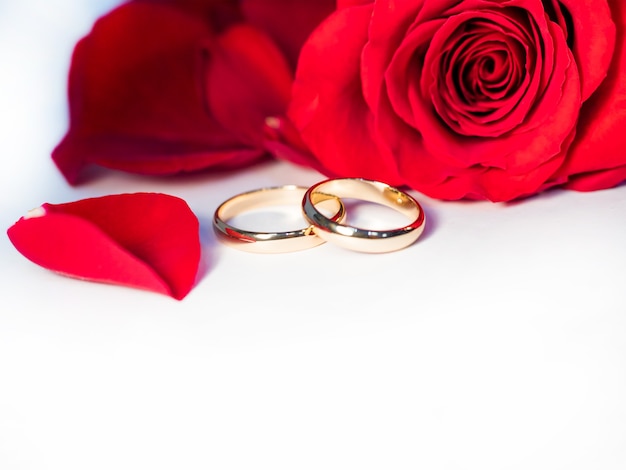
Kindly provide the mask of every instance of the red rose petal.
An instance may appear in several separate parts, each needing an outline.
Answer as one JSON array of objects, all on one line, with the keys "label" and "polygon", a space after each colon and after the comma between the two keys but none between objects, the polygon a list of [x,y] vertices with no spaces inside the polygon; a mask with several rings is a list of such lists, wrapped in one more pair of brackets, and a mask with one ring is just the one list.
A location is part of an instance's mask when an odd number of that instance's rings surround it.
[{"label": "red rose petal", "polygon": [[[569,12],[574,29],[573,42],[573,54],[578,65],[581,78],[582,97],[584,101],[592,94],[605,78],[612,59],[615,45],[616,29],[611,17],[611,12],[606,0],[559,0]],[[620,8],[618,4],[624,1],[614,0],[615,7]]]},{"label": "red rose petal", "polygon": [[323,167],[307,146],[303,141],[301,136],[297,129],[291,121],[283,117],[268,117],[265,122],[264,129],[265,140],[264,145],[267,150],[277,158],[289,161],[298,165],[315,169],[319,172],[331,176],[329,171]]},{"label": "red rose petal", "polygon": [[374,117],[364,100],[359,80],[360,60],[360,50],[366,40],[372,6],[367,5],[337,11],[315,30],[303,48],[294,84],[288,115],[300,132],[303,140],[330,175],[355,176],[383,180],[395,186],[401,182],[390,154],[379,149],[374,138]]},{"label": "red rose petal", "polygon": [[336,0],[241,0],[241,8],[246,19],[251,25],[267,32],[285,54],[292,68],[295,69],[301,47],[310,33],[334,10]]},{"label": "red rose petal", "polygon": [[597,189],[603,189],[623,181],[623,167],[626,163],[626,156],[624,152],[626,145],[626,67],[626,3],[619,1],[615,1],[610,4],[618,32],[615,53],[607,77],[593,95],[583,104],[577,129],[577,136],[570,150],[564,165],[559,171],[559,175],[575,176],[574,181],[567,187],[588,191],[593,190],[597,183]]},{"label": "red rose petal", "polygon": [[337,9],[345,8],[354,6],[358,6],[375,3],[374,2],[374,0],[337,0],[336,5],[337,3]]},{"label": "red rose petal", "polygon": [[283,115],[286,111],[292,84],[292,74],[286,61],[281,52],[266,34],[248,25],[234,25],[208,45],[206,51],[207,62],[206,77],[206,85],[208,105],[220,123],[242,142],[254,147],[261,147],[263,139],[263,127],[267,116]]},{"label": "red rose petal", "polygon": [[593,172],[577,174],[565,185],[566,188],[578,191],[584,192],[612,188],[626,181],[626,165],[622,165],[622,166],[615,168]]},{"label": "red rose petal", "polygon": [[185,9],[155,2],[129,2],[117,8],[97,21],[90,34],[79,42],[74,50],[69,81],[70,130],[53,153],[53,159],[68,181],[73,185],[79,181],[81,169],[89,162],[111,168],[148,174],[170,174],[215,166],[237,166],[259,158],[264,153],[259,149],[251,149],[226,130],[206,107],[202,78],[201,46],[215,34],[210,23],[200,15],[192,15]]},{"label": "red rose petal", "polygon": [[183,200],[173,196],[155,193],[133,193],[92,198],[63,204],[44,204],[34,215],[23,217],[8,230],[8,236],[18,251],[33,262],[45,268],[70,276],[88,280],[137,287],[169,295],[179,300],[186,296],[194,284],[200,258],[199,227],[198,219]]},{"label": "red rose petal", "polygon": [[372,4],[373,9],[370,20],[367,42],[363,48],[362,70],[363,90],[364,97],[371,109],[376,109],[380,101],[379,96],[383,83],[383,78],[390,62],[395,54],[410,26],[415,20],[424,2],[394,2],[390,5],[388,1],[377,1]]}]

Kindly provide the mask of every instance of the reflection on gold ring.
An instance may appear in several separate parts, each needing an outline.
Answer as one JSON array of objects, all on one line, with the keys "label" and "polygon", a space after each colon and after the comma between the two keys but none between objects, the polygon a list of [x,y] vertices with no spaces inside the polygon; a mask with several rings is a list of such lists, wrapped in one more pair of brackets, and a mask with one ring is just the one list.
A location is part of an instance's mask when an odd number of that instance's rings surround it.
[{"label": "reflection on gold ring", "polygon": [[[421,206],[412,196],[382,182],[358,178],[338,178],[328,180],[318,183],[307,190],[302,203],[304,216],[313,227],[314,231],[320,238],[351,250],[373,253],[380,253],[394,251],[404,248],[415,242],[423,232],[425,225],[425,215]],[[340,198],[354,198],[384,205],[393,209],[406,216],[410,222],[405,226],[389,230],[374,230],[343,224],[341,220],[333,220],[325,216],[316,206],[330,195]]]},{"label": "reflection on gold ring", "polygon": [[[317,236],[309,225],[297,230],[278,232],[259,232],[238,228],[228,223],[230,219],[240,214],[260,208],[271,206],[290,205],[300,205],[307,188],[291,185],[263,188],[236,195],[221,204],[215,212],[213,220],[214,230],[220,240],[229,246],[245,251],[261,253],[279,253],[295,251],[311,248],[325,242]],[[343,204],[337,197],[328,195],[319,198],[321,203],[328,202],[335,214],[329,219],[340,221],[345,217],[345,209]]]}]

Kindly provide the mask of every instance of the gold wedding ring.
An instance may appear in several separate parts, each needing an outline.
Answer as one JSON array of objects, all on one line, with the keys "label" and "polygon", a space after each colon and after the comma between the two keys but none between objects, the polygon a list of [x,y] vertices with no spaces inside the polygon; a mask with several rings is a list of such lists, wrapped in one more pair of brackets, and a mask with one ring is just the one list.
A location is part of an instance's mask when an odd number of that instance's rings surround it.
[{"label": "gold wedding ring", "polygon": [[[236,195],[220,205],[215,212],[213,220],[213,227],[220,240],[232,247],[246,251],[260,253],[281,253],[308,249],[324,243],[324,239],[316,236],[310,225],[298,230],[279,232],[257,232],[238,228],[226,222],[243,213],[270,206],[293,205],[300,206],[307,188],[293,185],[263,188]],[[341,200],[333,195],[319,195],[315,200],[326,206],[330,206],[330,213],[334,214],[327,220],[340,221],[345,218],[345,209]]]},{"label": "gold wedding ring", "polygon": [[[351,250],[372,253],[380,253],[394,251],[404,248],[416,241],[423,231],[425,224],[425,215],[419,203],[410,195],[381,182],[358,178],[340,178],[323,181],[314,185],[307,190],[302,201],[302,206],[305,219],[313,226],[313,230],[320,238]],[[352,198],[381,204],[397,211],[406,216],[411,222],[403,227],[387,230],[372,230],[343,224],[341,220],[333,220],[327,217],[316,206],[321,202],[328,199],[331,195],[341,199]]]}]

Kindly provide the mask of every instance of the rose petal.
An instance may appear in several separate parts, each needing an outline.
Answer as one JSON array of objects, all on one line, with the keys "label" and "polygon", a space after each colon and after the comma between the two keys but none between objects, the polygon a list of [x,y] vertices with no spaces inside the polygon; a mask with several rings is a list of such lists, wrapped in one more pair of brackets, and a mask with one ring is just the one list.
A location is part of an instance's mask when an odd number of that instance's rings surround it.
[{"label": "rose petal", "polygon": [[626,165],[599,171],[577,174],[566,184],[566,188],[584,192],[612,188],[626,181]]},{"label": "rose petal", "polygon": [[292,81],[292,76],[284,56],[268,36],[262,32],[248,25],[234,25],[206,46],[206,82],[208,106],[222,125],[240,140],[253,147],[261,147],[263,139],[263,125],[267,117],[284,114],[290,97]]},{"label": "rose petal", "polygon": [[246,20],[253,26],[268,33],[283,52],[294,70],[296,65],[301,47],[311,32],[334,10],[335,0],[241,0],[241,7]]},{"label": "rose petal", "polygon": [[371,16],[367,42],[363,48],[362,74],[363,90],[364,97],[371,109],[376,109],[380,101],[379,96],[383,83],[383,79],[386,70],[409,28],[416,18],[417,14],[423,6],[424,1],[410,2],[392,2],[381,0],[375,2]]},{"label": "rose petal", "polygon": [[363,5],[372,4],[374,3],[374,0],[337,0],[336,5],[337,3],[336,8],[338,9],[350,7],[355,6],[359,6]]},{"label": "rose petal", "polygon": [[[304,167],[312,168],[323,174],[331,175],[330,171],[323,167],[315,155],[313,155],[308,147],[304,142],[299,132],[293,123],[288,118],[276,116],[274,117],[268,117],[265,122],[264,131],[265,139],[264,146],[272,155],[276,157]],[[331,174],[333,177],[338,175]]]},{"label": "rose petal", "polygon": [[399,173],[403,179],[403,184],[410,184],[414,189],[430,187],[441,183],[457,172],[464,173],[465,169],[459,170],[449,166],[432,155],[425,148],[422,136],[402,120],[399,116],[395,115],[388,100],[381,98],[387,96],[387,90],[383,86],[376,122],[376,131],[374,135],[380,136],[379,140],[383,140],[388,149],[396,158]]},{"label": "rose petal", "polygon": [[[581,78],[582,99],[585,100],[592,94],[605,78],[613,56],[616,34],[615,25],[611,18],[611,11],[606,0],[559,0],[568,12],[573,25],[573,54],[578,65]],[[612,0],[612,7],[619,10],[622,6],[617,4],[624,2],[619,0]]]},{"label": "rose petal", "polygon": [[360,50],[366,39],[372,7],[368,5],[339,10],[329,17],[312,35],[303,48],[294,85],[288,114],[301,133],[302,138],[324,167],[331,175],[354,176],[383,180],[391,184],[398,184],[400,180],[395,164],[390,155],[378,148],[374,139],[374,118],[364,101],[359,79],[360,67]]},{"label": "rose petal", "polygon": [[158,3],[168,6],[173,6],[179,10],[183,10],[194,16],[202,19],[208,21],[214,31],[218,32],[234,23],[242,21],[243,17],[239,3],[239,0],[130,0],[133,1],[148,1],[152,3]]},{"label": "rose petal", "polygon": [[[623,174],[622,168],[626,162],[624,150],[626,146],[626,78],[626,3],[619,1],[611,2],[612,15],[617,25],[617,38],[615,52],[607,77],[589,100],[584,103],[580,113],[576,140],[570,149],[568,158],[558,174],[567,176],[576,175],[575,182],[567,186],[573,189],[592,190],[597,183],[597,189],[605,189],[610,181],[612,185],[620,183],[619,175]],[[615,174],[611,178],[610,173],[615,168]],[[582,182],[589,177],[587,184]]]},{"label": "rose petal", "polygon": [[91,33],[77,44],[72,60],[69,81],[70,129],[53,154],[53,159],[68,181],[73,184],[79,181],[81,170],[88,162],[112,168],[150,174],[171,174],[183,170],[194,170],[215,165],[240,165],[260,157],[262,151],[248,147],[227,131],[206,109],[202,79],[201,43],[207,41],[214,33],[209,23],[180,9],[160,3],[130,2],[119,7],[97,21]]},{"label": "rose petal", "polygon": [[264,157],[263,149],[248,148],[222,149],[218,148],[208,149],[206,145],[192,142],[167,142],[148,137],[142,138],[133,138],[120,135],[109,135],[81,136],[72,134],[65,138],[54,151],[53,156],[57,164],[70,184],[77,184],[84,181],[83,165],[91,163],[108,168],[140,174],[157,175],[170,175],[183,172],[191,172],[209,168],[213,170],[232,169],[247,165]]},{"label": "rose petal", "polygon": [[106,196],[61,204],[45,204],[31,217],[23,217],[8,230],[9,238],[19,252],[33,262],[45,268],[70,276],[93,281],[117,284],[146,289],[165,294],[180,300],[186,296],[194,284],[200,258],[199,227],[198,220],[184,201],[176,197],[157,193],[136,193]]}]

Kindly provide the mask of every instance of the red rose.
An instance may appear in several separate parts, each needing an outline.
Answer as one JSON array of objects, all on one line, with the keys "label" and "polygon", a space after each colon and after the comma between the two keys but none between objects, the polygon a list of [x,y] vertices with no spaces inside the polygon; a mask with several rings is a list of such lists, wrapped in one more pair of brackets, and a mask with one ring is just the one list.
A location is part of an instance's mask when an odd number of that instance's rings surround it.
[{"label": "red rose", "polygon": [[[168,174],[210,168],[229,168],[247,164],[265,156],[263,123],[268,116],[284,114],[289,97],[296,57],[306,36],[333,8],[334,2],[281,1],[243,0],[135,0],[122,5],[97,21],[90,33],[77,44],[73,55],[69,83],[70,127],[66,136],[53,152],[53,159],[70,184],[78,182],[84,166],[91,164],[145,174]],[[283,14],[286,10],[290,15],[287,19]]]},{"label": "red rose", "polygon": [[511,200],[561,184],[577,189],[590,190],[610,187],[626,179],[626,4],[621,0],[582,2],[578,0],[457,0],[353,1],[340,2],[338,10],[315,30],[301,51],[289,114],[304,141],[327,174],[383,179],[395,185],[405,184],[432,197],[447,199],[470,199]]}]

